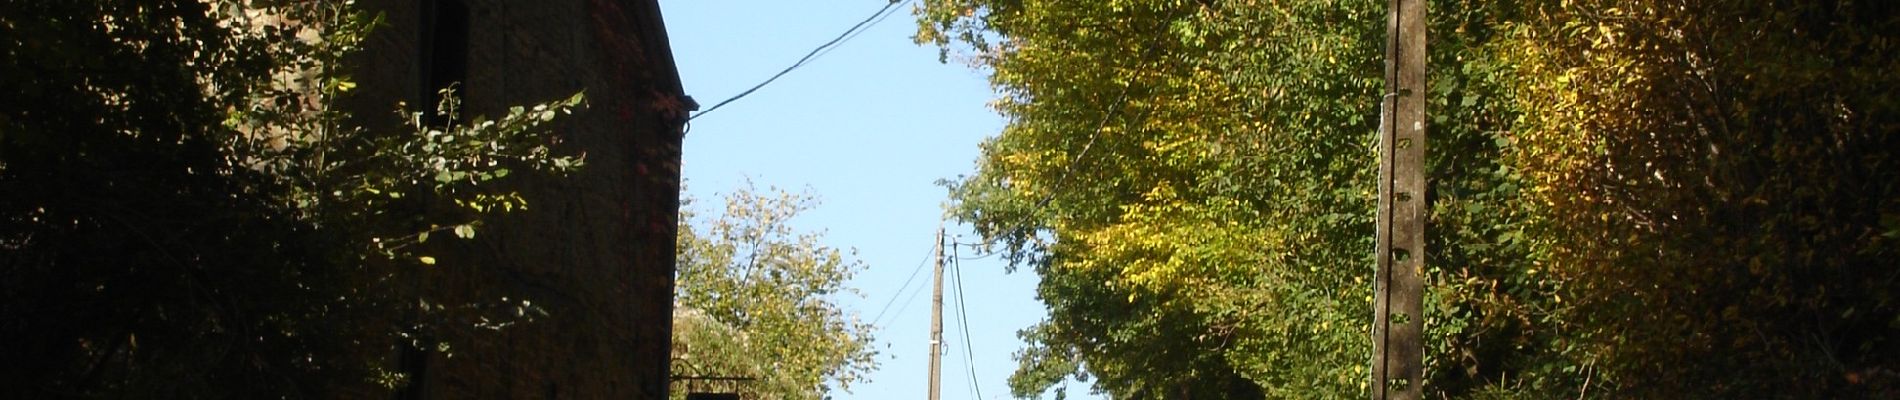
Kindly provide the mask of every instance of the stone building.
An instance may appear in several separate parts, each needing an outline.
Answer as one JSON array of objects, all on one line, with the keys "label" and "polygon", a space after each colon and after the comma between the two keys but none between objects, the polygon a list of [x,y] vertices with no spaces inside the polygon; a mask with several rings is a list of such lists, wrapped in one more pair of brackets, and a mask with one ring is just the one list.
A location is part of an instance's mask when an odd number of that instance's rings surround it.
[{"label": "stone building", "polygon": [[659,399],[667,393],[682,126],[693,105],[684,97],[656,0],[382,0],[361,3],[387,20],[366,43],[354,73],[360,86],[348,104],[360,115],[386,115],[390,103],[431,104],[435,91],[456,82],[468,115],[499,115],[510,106],[560,99],[584,90],[587,108],[563,118],[556,129],[566,153],[585,153],[585,168],[564,179],[529,176],[512,179],[530,203],[530,210],[503,215],[483,228],[474,240],[455,243],[442,264],[456,267],[428,270],[418,281],[424,294],[448,299],[529,301],[548,314],[531,323],[465,337],[431,338],[455,346],[447,353],[416,348],[391,358],[401,371],[412,375],[411,385],[397,395],[403,399],[574,398]]}]

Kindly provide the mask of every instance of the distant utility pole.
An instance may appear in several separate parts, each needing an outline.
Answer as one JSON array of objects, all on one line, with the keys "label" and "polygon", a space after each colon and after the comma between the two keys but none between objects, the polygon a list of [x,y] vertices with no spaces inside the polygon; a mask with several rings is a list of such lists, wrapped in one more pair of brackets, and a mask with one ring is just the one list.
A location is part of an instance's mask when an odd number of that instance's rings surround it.
[{"label": "distant utility pole", "polygon": [[1371,391],[1373,400],[1416,400],[1422,398],[1423,330],[1422,306],[1426,185],[1424,170],[1426,129],[1426,13],[1424,0],[1388,0],[1388,39],[1385,45],[1385,89],[1381,99],[1379,190],[1380,194],[1376,228],[1376,260],[1373,338],[1374,349],[1371,364]]},{"label": "distant utility pole", "polygon": [[942,348],[943,344],[942,331],[943,279],[945,260],[944,233],[941,224],[936,234],[936,253],[934,271],[930,337],[930,346],[928,392],[928,400],[940,400],[940,380]]}]

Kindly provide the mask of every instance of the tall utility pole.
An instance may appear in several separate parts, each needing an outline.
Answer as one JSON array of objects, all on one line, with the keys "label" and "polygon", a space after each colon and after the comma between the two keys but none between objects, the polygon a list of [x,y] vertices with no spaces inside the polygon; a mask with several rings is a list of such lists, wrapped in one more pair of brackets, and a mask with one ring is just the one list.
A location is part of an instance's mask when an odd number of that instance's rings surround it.
[{"label": "tall utility pole", "polygon": [[944,236],[943,229],[940,225],[936,235],[936,253],[934,271],[930,337],[930,346],[928,392],[928,400],[940,400],[940,381],[942,348],[943,344],[942,331],[943,279],[945,261]]},{"label": "tall utility pole", "polygon": [[1423,330],[1422,306],[1424,246],[1424,213],[1426,209],[1425,148],[1426,13],[1424,0],[1388,0],[1388,39],[1385,45],[1385,92],[1382,96],[1379,186],[1380,194],[1376,228],[1376,260],[1373,338],[1374,350],[1371,365],[1371,393],[1374,400],[1414,400],[1422,398]]}]

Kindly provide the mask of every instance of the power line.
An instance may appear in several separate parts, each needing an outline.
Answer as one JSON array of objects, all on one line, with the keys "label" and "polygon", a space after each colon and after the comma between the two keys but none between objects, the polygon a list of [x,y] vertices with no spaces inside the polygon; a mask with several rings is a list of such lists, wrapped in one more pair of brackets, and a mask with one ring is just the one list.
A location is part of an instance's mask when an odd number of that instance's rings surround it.
[{"label": "power line", "polygon": [[926,252],[925,256],[920,261],[906,280],[900,287],[898,291],[892,293],[890,299],[881,307],[879,312],[873,317],[872,326],[876,326],[881,322],[882,318],[899,297],[902,297],[902,293],[908,289],[910,285],[921,271],[923,266],[929,261],[930,257],[934,250]]},{"label": "power line", "polygon": [[1081,161],[1090,151],[1109,121],[1125,106],[1133,84],[1132,80],[1125,84],[1118,97],[1103,114],[1101,119],[1091,134],[1089,139],[1078,153],[1065,167],[1064,173],[1060,176],[1047,195],[1036,204],[1036,208],[1042,208],[1052,201],[1055,196],[1070,179]]},{"label": "power line", "polygon": [[921,296],[921,294],[927,292],[922,289],[922,285],[920,285],[918,290],[914,291],[908,299],[902,304],[898,308],[892,315],[903,315],[904,311],[907,310],[910,305],[914,303],[917,298]]},{"label": "power line", "polygon": [[[1037,213],[1048,206],[1066,183],[1072,176],[1077,166],[1092,148],[1109,121],[1125,106],[1133,84],[1131,80],[1124,85],[1116,101],[1110,104],[1110,108],[1104,110],[1102,117],[1096,126],[1091,132],[1089,140],[1084,144],[1081,151],[1067,163],[1062,174],[1046,195],[1039,200],[1026,212],[1013,228],[1005,232],[1023,231],[1027,229]],[[1004,235],[997,235],[987,238],[981,243],[969,244],[972,248],[983,249],[993,244]],[[985,258],[993,256],[996,252],[987,252],[987,254],[976,258]]]},{"label": "power line", "polygon": [[[1049,204],[1073,175],[1077,166],[1090,151],[1108,124],[1126,105],[1134,84],[1132,80],[1123,85],[1115,101],[1107,105],[1096,125],[1090,134],[1090,138],[1064,168],[1064,172],[1046,195],[1035,203],[1034,207],[1019,221],[1013,232],[1026,229],[1035,213]],[[964,342],[964,350],[969,384],[979,399],[983,398],[974,368],[973,348],[974,344],[970,336],[967,315],[967,304],[964,300],[960,261],[965,260],[958,253],[958,246],[970,246],[974,249],[982,249],[994,243],[997,238],[989,238],[981,243],[969,244],[953,243],[950,247],[952,254],[953,278],[961,332]],[[997,252],[986,252],[986,254],[969,259],[974,260],[995,256]],[[1145,58],[1153,53],[1155,46],[1150,46],[1143,55]]]},{"label": "power line", "polygon": [[730,103],[747,96],[787,74],[801,67],[866,30],[873,25],[888,17],[897,6],[910,0],[890,0],[887,4],[869,16],[858,22],[829,41],[813,49],[794,63],[765,80],[738,94],[721,101],[705,110],[694,114],[687,119],[689,121],[712,112]]},{"label": "power line", "polygon": [[[872,21],[866,29],[861,29],[845,38],[842,42],[848,42],[855,39],[858,36],[869,30],[869,27],[873,27],[879,25],[886,19],[895,14],[898,8],[892,7],[881,16]],[[833,46],[824,50],[818,57],[822,57],[841,46]],[[904,0],[896,2],[899,4],[906,4],[915,0]]]},{"label": "power line", "polygon": [[[1099,120],[1081,149],[1065,166],[1063,171],[1047,194],[1035,203],[1027,213],[1026,211],[1013,229],[1004,232],[1022,231],[1028,228],[1035,215],[1050,204],[1066,183],[1070,180],[1081,161],[1090,151],[1108,124],[1126,105],[1135,81],[1131,79],[1124,83],[1115,101],[1106,105]],[[1159,47],[1150,45],[1146,48],[1140,58],[1145,60],[1154,54]],[[986,248],[1003,236],[987,237],[977,248]],[[1168,30],[1159,28],[1153,41],[1158,42]]]},{"label": "power line", "polygon": [[[996,256],[1000,252],[983,252],[981,255],[973,257],[959,257],[958,260],[972,260],[970,261],[987,259]],[[967,244],[964,246],[968,246]]]},{"label": "power line", "polygon": [[[903,315],[910,305],[915,303],[916,299],[926,292],[925,285],[920,283],[917,288],[891,315],[895,316],[899,316]],[[938,250],[933,243],[924,261],[928,261],[932,255],[935,255]]]},{"label": "power line", "polygon": [[969,375],[969,382],[978,399],[982,399],[980,387],[974,369],[974,362],[973,353],[974,343],[969,333],[969,325],[967,315],[967,304],[964,299],[963,288],[963,282],[961,275],[960,260],[957,256],[955,246],[952,246],[952,260],[957,304],[961,330],[964,342],[964,352]]}]

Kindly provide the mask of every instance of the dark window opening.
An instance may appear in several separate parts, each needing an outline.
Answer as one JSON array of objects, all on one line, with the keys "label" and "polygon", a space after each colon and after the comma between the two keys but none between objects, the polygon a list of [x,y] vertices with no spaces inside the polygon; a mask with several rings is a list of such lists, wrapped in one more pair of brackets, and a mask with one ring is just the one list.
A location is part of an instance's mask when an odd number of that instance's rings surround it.
[{"label": "dark window opening", "polygon": [[[412,110],[422,112],[426,125],[434,127],[445,127],[454,121],[437,112],[442,90],[455,87],[457,99],[463,98],[467,87],[456,85],[466,81],[468,64],[470,21],[469,9],[465,0],[419,0],[418,4],[417,49],[418,92]],[[428,398],[427,382],[433,339],[411,330],[411,336],[420,340],[399,344],[398,366],[407,378],[406,385],[395,393],[399,400],[419,400]]]},{"label": "dark window opening", "polygon": [[418,54],[421,87],[417,103],[427,116],[426,122],[432,126],[444,126],[451,122],[446,117],[433,112],[441,100],[440,91],[454,87],[458,95],[467,90],[466,86],[454,86],[466,81],[468,64],[470,21],[469,9],[465,0],[422,0],[420,4],[419,44],[420,48]]},{"label": "dark window opening", "polygon": [[397,400],[422,400],[427,398],[425,380],[427,373],[429,352],[420,343],[402,343],[398,359],[398,367],[407,379],[403,387],[395,393]]}]

